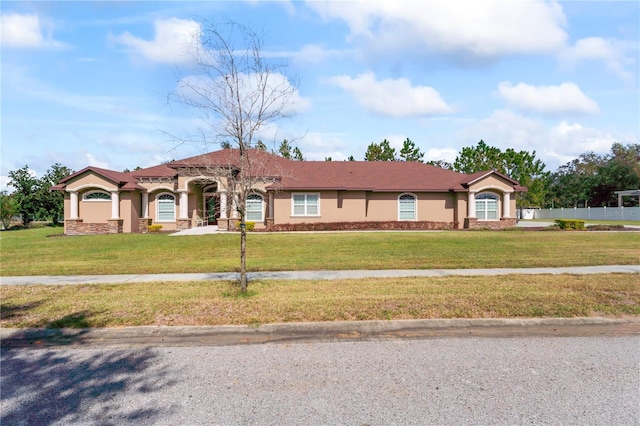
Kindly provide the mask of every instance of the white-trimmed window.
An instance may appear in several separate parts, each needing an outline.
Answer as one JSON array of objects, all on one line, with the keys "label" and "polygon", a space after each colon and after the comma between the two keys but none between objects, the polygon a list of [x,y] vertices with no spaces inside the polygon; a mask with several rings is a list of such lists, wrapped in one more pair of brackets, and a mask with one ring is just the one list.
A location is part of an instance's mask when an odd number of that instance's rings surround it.
[{"label": "white-trimmed window", "polygon": [[476,196],[476,216],[478,220],[499,220],[498,211],[498,195],[491,193],[483,193]]},{"label": "white-trimmed window", "polygon": [[111,195],[109,192],[98,190],[93,190],[95,191],[90,191],[84,194],[83,197],[83,201],[92,201],[90,202],[99,201],[111,201]]},{"label": "white-trimmed window", "polygon": [[401,194],[398,198],[398,217],[400,221],[416,220],[416,199],[415,195],[411,194]]},{"label": "white-trimmed window", "polygon": [[320,216],[320,193],[297,193],[292,195],[292,216]]},{"label": "white-trimmed window", "polygon": [[175,221],[175,196],[171,194],[166,193],[162,194],[159,194],[156,199],[157,203],[157,218],[158,222],[165,221],[163,222],[171,221]]},{"label": "white-trimmed window", "polygon": [[247,221],[259,222],[263,222],[263,197],[258,194],[251,194],[247,196],[246,203],[246,213],[245,217]]}]

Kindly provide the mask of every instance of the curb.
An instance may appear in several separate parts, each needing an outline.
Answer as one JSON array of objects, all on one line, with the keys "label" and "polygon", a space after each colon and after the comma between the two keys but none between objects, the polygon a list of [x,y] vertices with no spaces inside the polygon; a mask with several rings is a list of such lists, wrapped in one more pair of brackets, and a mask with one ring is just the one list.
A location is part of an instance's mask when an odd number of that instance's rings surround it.
[{"label": "curb", "polygon": [[640,317],[619,319],[595,317],[571,318],[497,319],[439,319],[355,321],[333,322],[286,323],[266,324],[255,327],[247,325],[195,326],[151,326],[112,328],[74,329],[0,329],[1,348],[45,348],[66,346],[81,347],[113,347],[117,348],[179,346],[226,346],[230,345],[293,342],[304,342],[409,339],[445,337],[507,337],[530,336],[607,336],[640,335]]}]

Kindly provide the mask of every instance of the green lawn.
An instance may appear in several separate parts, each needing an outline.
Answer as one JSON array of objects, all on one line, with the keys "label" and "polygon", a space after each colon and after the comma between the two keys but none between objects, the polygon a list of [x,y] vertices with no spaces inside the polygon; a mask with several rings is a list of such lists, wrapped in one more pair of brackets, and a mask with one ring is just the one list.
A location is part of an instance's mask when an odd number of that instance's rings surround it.
[{"label": "green lawn", "polygon": [[[459,277],[339,280],[333,281],[251,281],[248,295],[241,296],[232,282],[137,283],[120,285],[6,286],[2,288],[0,323],[1,327],[108,327],[146,325],[187,325],[254,324],[280,322],[385,319],[437,318],[620,316],[640,316],[640,288],[637,274],[601,274],[597,275],[517,275],[486,277]],[[566,266],[640,263],[640,232],[521,231],[501,232],[482,231],[470,232],[444,232],[278,233],[252,233],[248,235],[248,265],[251,270],[285,270],[522,267]],[[166,234],[131,234],[65,237],[59,227],[0,232],[0,261],[3,275],[40,275],[235,271],[238,264],[239,238],[237,234],[173,237]]]},{"label": "green lawn", "polygon": [[[430,269],[512,267],[549,267],[640,263],[640,232],[516,231],[448,231],[439,232],[283,233],[249,233],[248,238],[248,269],[254,271],[374,269]],[[0,232],[0,263],[2,276],[27,275],[122,274],[235,271],[239,264],[239,236],[235,234],[220,234],[172,237],[167,234],[127,234],[84,236],[60,236],[62,228],[45,228]]]}]

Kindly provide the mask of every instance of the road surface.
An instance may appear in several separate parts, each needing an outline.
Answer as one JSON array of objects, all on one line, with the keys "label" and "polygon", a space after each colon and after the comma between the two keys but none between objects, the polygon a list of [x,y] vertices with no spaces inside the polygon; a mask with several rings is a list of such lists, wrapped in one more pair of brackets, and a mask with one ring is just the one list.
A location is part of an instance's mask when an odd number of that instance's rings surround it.
[{"label": "road surface", "polygon": [[543,337],[442,337],[418,339],[297,342],[220,346],[174,346],[115,348],[46,347],[42,349],[4,348],[1,355],[1,425],[36,424],[155,424],[164,425],[243,424],[317,425],[332,424],[362,425],[461,424],[599,424],[640,425],[640,335],[614,336]]}]

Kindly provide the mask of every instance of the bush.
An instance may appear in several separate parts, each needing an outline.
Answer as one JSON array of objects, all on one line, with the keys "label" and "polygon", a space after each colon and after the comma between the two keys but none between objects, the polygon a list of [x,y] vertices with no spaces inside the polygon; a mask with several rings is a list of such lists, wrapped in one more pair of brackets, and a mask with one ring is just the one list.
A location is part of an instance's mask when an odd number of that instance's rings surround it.
[{"label": "bush", "polygon": [[594,225],[591,225],[587,226],[587,230],[605,231],[610,230],[620,230],[624,229],[624,225],[618,224],[598,224]]},{"label": "bush", "polygon": [[[254,231],[255,227],[255,222],[250,221],[246,221],[245,223],[246,227],[246,231]],[[240,227],[241,223],[239,221],[236,225],[236,229],[240,231]]]},{"label": "bush", "polygon": [[584,220],[572,219],[556,219],[555,222],[560,228],[561,229],[565,229],[584,230],[585,228],[585,222]]},{"label": "bush", "polygon": [[149,225],[147,229],[149,231],[147,232],[153,233],[158,232],[162,229],[163,225],[159,224],[151,224],[153,225]]},{"label": "bush", "polygon": [[308,223],[286,224],[280,224],[269,226],[268,231],[290,232],[295,231],[344,231],[354,231],[371,230],[375,231],[382,230],[446,230],[457,229],[458,222],[438,222],[416,221],[371,221],[369,222],[356,222]]}]

